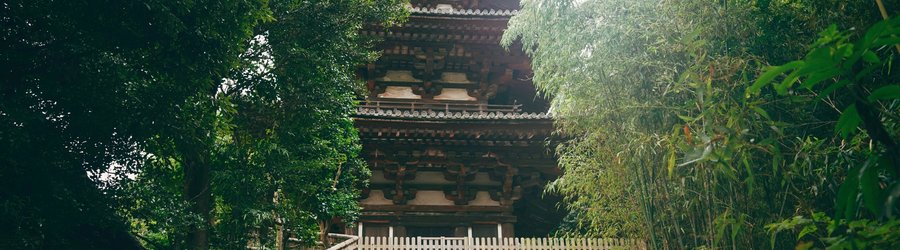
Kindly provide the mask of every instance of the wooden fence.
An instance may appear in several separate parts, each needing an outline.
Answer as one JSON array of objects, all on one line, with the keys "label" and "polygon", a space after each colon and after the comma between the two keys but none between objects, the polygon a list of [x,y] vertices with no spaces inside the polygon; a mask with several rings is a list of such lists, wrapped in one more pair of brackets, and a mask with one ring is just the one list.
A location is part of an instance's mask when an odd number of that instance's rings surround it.
[{"label": "wooden fence", "polygon": [[431,250],[443,249],[452,250],[507,250],[518,249],[539,250],[564,249],[583,250],[592,249],[609,250],[616,249],[643,250],[647,249],[646,243],[640,240],[628,239],[564,238],[493,238],[445,237],[365,237],[349,239],[329,249],[334,250],[354,249],[365,250],[410,250],[414,249]]}]

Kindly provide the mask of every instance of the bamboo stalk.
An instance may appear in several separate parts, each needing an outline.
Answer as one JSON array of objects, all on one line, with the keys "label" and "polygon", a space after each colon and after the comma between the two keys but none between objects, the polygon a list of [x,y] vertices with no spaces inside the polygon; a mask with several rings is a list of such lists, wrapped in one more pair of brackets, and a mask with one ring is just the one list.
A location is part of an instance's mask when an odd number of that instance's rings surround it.
[{"label": "bamboo stalk", "polygon": [[[889,20],[889,17],[885,7],[882,1],[883,0],[875,0],[877,5],[879,9],[879,11],[884,20]],[[899,54],[900,52],[900,44],[895,44],[895,49],[896,49]]]}]

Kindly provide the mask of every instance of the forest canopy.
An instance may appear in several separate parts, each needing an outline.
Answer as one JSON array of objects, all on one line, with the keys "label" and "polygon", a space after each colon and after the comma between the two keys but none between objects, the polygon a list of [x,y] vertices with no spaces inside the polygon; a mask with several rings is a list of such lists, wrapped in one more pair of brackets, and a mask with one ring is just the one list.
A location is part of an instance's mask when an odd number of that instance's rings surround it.
[{"label": "forest canopy", "polygon": [[365,24],[390,26],[403,20],[406,11],[400,1],[384,0],[294,1],[290,0],[182,1],[13,1],[0,4],[2,30],[0,54],[3,82],[0,86],[0,167],[0,248],[51,249],[172,249],[245,248],[249,246],[285,247],[288,237],[307,245],[313,244],[334,216],[353,220],[359,188],[368,176],[368,171],[358,157],[359,143],[350,118],[359,84],[353,68],[375,58],[372,41],[357,35]]}]

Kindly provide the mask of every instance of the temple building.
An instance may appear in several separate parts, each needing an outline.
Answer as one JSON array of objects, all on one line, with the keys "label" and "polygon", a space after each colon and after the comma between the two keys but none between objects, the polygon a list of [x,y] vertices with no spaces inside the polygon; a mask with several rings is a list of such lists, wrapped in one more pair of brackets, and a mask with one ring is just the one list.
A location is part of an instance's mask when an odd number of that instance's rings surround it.
[{"label": "temple building", "polygon": [[369,188],[364,191],[360,204],[363,208],[357,227],[346,229],[356,235],[405,237],[414,236],[449,236],[500,237],[545,236],[559,221],[562,213],[556,206],[556,200],[543,195],[544,186],[559,175],[559,171],[550,149],[552,121],[547,111],[547,102],[538,96],[530,80],[531,70],[529,58],[516,47],[506,50],[498,44],[510,18],[518,13],[518,0],[412,0],[409,8],[411,15],[407,23],[387,30],[380,27],[368,27],[362,34],[382,38],[379,49],[384,51],[380,59],[359,69],[359,75],[367,81],[368,94],[360,105],[354,118],[363,146],[362,154],[372,171]]}]

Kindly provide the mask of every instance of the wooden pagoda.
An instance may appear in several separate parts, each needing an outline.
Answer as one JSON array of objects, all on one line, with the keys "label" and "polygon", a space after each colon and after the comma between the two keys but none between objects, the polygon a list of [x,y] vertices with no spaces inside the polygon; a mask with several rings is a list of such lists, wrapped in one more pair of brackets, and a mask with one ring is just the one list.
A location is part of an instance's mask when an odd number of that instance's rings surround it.
[{"label": "wooden pagoda", "polygon": [[408,8],[411,13],[408,23],[389,29],[372,27],[363,31],[364,35],[381,37],[382,56],[375,62],[360,68],[359,73],[367,82],[368,94],[358,108],[355,120],[363,145],[363,155],[372,171],[369,188],[364,191],[360,203],[363,208],[358,227],[346,231],[365,236],[449,236],[508,237],[546,234],[558,222],[560,214],[553,201],[541,197],[543,186],[558,175],[556,163],[547,146],[552,126],[546,102],[538,97],[530,80],[531,71],[529,59],[519,48],[503,49],[499,41],[510,17],[518,13],[518,0],[474,0],[413,0]]}]

